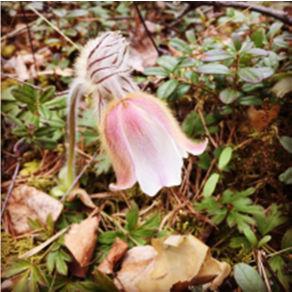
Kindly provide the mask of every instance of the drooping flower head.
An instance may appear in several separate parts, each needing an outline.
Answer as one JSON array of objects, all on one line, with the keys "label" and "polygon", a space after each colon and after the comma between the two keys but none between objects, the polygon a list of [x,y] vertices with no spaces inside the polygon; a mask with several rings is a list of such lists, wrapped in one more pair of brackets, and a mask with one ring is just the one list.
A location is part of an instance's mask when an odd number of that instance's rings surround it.
[{"label": "drooping flower head", "polygon": [[207,144],[207,140],[197,143],[187,138],[172,115],[164,104],[156,99],[156,98],[142,92],[134,92],[127,95],[122,99],[111,103],[106,111],[103,115],[101,129],[104,144],[112,161],[117,180],[116,184],[111,184],[110,188],[114,191],[127,189],[131,187],[138,181],[142,191],[150,196],[154,196],[162,187],[178,186],[181,182],[181,175],[183,163],[183,158],[187,157],[189,153],[196,155],[200,155],[206,148]]},{"label": "drooping flower head", "polygon": [[132,69],[131,69],[129,57],[129,47],[125,38],[119,32],[105,32],[95,39],[89,41],[82,50],[80,56],[75,64],[76,79],[82,86],[84,93],[92,94],[94,99],[103,104],[109,99],[116,98],[120,99],[129,92],[138,90],[137,85],[132,80],[130,74]]}]

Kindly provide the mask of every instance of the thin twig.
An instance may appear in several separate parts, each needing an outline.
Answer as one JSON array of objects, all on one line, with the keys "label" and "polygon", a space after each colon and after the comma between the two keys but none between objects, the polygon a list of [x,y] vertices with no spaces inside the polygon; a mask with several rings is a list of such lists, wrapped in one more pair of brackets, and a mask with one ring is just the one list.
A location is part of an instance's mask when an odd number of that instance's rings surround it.
[{"label": "thin twig", "polygon": [[198,110],[198,113],[200,117],[201,121],[203,125],[203,127],[205,131],[207,136],[212,144],[215,148],[218,148],[218,144],[216,142],[212,137],[209,131],[207,126],[203,115],[201,111],[202,110]]},{"label": "thin twig", "polygon": [[16,178],[18,174],[20,166],[20,162],[19,157],[14,171],[14,172],[11,183],[10,182],[9,188],[6,195],[5,200],[3,203],[1,211],[1,221],[5,210],[13,190],[15,184]]},{"label": "thin twig", "polygon": [[159,56],[160,55],[161,55],[160,51],[153,38],[150,31],[149,30],[146,24],[139,8],[137,3],[135,2],[133,2],[135,9],[144,28],[146,33],[153,45]]},{"label": "thin twig", "polygon": [[7,192],[1,211],[1,220],[7,206],[7,205],[12,193],[16,180],[20,167],[21,158],[20,155],[21,154],[19,149],[18,148],[21,144],[23,142],[24,138],[22,138],[14,145],[13,150],[17,157],[17,161],[15,169],[13,174],[12,179]]},{"label": "thin twig", "polygon": [[33,41],[30,28],[26,20],[26,15],[24,11],[23,3],[21,1],[20,3],[21,11],[23,15],[23,16],[25,19],[25,23],[27,31],[28,37],[29,42],[32,54],[33,61],[36,73],[38,73],[38,68],[36,59],[35,54],[34,46],[33,45]]},{"label": "thin twig", "polygon": [[44,242],[27,252],[19,256],[19,259],[24,259],[32,256],[36,254],[42,250],[46,247],[53,242],[62,235],[68,230],[69,226],[67,226],[67,227],[61,230],[50,238]]},{"label": "thin twig", "polygon": [[241,9],[247,9],[258,12],[264,15],[272,17],[279,20],[284,23],[288,25],[292,25],[292,17],[289,16],[287,12],[285,12],[270,8],[257,5],[254,5],[246,2],[224,1],[200,1],[192,2],[188,1],[189,6],[184,15],[190,11],[200,6],[204,6],[225,7],[231,7]]},{"label": "thin twig", "polygon": [[68,37],[56,26],[52,23],[45,17],[40,13],[33,7],[29,5],[28,8],[30,9],[42,19],[57,32],[72,45],[78,50],[80,50],[80,49],[77,44],[76,44]]}]

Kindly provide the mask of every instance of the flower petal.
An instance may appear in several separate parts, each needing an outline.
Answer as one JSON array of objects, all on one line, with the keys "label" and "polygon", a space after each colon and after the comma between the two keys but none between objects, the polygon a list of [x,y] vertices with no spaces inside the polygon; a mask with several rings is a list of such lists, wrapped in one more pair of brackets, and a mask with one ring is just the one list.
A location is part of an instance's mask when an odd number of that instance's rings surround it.
[{"label": "flower petal", "polygon": [[136,181],[134,170],[134,166],[129,152],[126,138],[123,133],[122,126],[120,123],[118,115],[118,109],[117,104],[109,107],[108,111],[104,115],[102,120],[103,120],[101,127],[101,132],[103,135],[103,142],[111,159],[116,176],[117,180],[117,184],[111,184],[110,189],[114,191],[126,189],[132,187]]},{"label": "flower petal", "polygon": [[186,151],[194,155],[199,155],[203,153],[207,147],[208,141],[207,139],[201,142],[195,142],[188,138],[182,131],[179,126],[179,125],[173,116],[164,103],[161,102],[157,99],[150,95],[146,94],[142,92],[136,92],[128,94],[125,98],[128,97],[130,102],[134,104],[143,108],[152,115],[151,119],[156,119],[168,132],[175,140],[177,144],[181,149],[182,153],[183,157],[186,157],[187,155],[183,153]]},{"label": "flower petal", "polygon": [[127,98],[119,104],[119,108],[120,122],[123,126],[124,132],[127,138],[130,152],[135,168],[135,174],[138,181],[143,192],[153,197],[162,187],[179,185],[181,182],[181,170],[183,163],[182,157],[174,141],[169,133],[158,123],[143,109],[130,102]]}]

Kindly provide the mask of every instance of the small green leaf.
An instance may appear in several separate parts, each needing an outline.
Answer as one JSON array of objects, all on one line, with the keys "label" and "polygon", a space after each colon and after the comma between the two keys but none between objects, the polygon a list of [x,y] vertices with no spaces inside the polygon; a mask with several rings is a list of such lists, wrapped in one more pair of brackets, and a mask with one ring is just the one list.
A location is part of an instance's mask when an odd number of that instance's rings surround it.
[{"label": "small green leaf", "polygon": [[5,278],[9,278],[10,277],[18,274],[26,270],[31,268],[31,263],[25,260],[19,260],[15,262],[1,275]]},{"label": "small green leaf", "polygon": [[284,148],[286,150],[290,153],[292,153],[292,137],[285,136],[281,136],[280,139],[279,138],[281,144]]},{"label": "small green leaf", "polygon": [[221,49],[213,49],[215,50],[211,50],[203,53],[202,61],[209,62],[221,61],[224,60],[232,58],[232,55],[229,53]]},{"label": "small green leaf", "polygon": [[117,292],[119,291],[113,282],[110,277],[98,270],[96,267],[92,273],[94,280],[98,287],[98,288],[99,289],[94,291],[105,292]]},{"label": "small green leaf", "polygon": [[174,57],[170,56],[163,56],[159,58],[158,57],[157,64],[159,65],[167,70],[171,72],[176,68],[180,61],[180,60]]},{"label": "small green leaf", "polygon": [[129,211],[127,212],[126,217],[126,228],[129,232],[130,231],[134,230],[137,225],[139,216],[139,210],[137,205],[135,204],[133,204],[133,205]]},{"label": "small green leaf", "polygon": [[292,247],[292,228],[289,228],[285,233],[282,238],[281,243],[281,248],[284,249],[291,247]]},{"label": "small green leaf", "polygon": [[157,91],[157,95],[159,98],[166,99],[172,95],[178,87],[179,83],[177,80],[168,80],[159,87]]},{"label": "small green leaf", "polygon": [[151,77],[151,75],[163,77],[167,77],[169,74],[164,68],[160,67],[148,67],[150,68],[146,68],[143,73],[148,76],[150,75]]},{"label": "small green leaf", "polygon": [[231,147],[226,147],[221,153],[219,157],[218,166],[219,169],[222,170],[227,166],[230,161],[232,157],[232,153],[233,151]]},{"label": "small green leaf", "polygon": [[292,167],[289,167],[289,168],[284,171],[284,172],[279,175],[279,180],[284,183],[287,184],[292,184]]},{"label": "small green leaf", "polygon": [[188,44],[184,41],[178,38],[173,38],[172,40],[171,38],[170,44],[171,46],[181,52],[186,53],[191,53],[191,49]]},{"label": "small green leaf", "polygon": [[219,74],[226,75],[230,73],[230,72],[229,68],[224,65],[220,64],[212,63],[214,64],[210,64],[202,65],[198,67],[198,71],[199,73],[208,74]]},{"label": "small green leaf", "polygon": [[203,195],[206,197],[209,197],[214,193],[215,189],[220,177],[220,175],[216,173],[213,173],[208,179],[206,183],[205,184],[203,191]]},{"label": "small green leaf", "polygon": [[257,30],[252,33],[251,38],[251,39],[254,43],[256,47],[262,47],[264,44],[266,39],[265,34],[265,33],[264,29],[261,28]]},{"label": "small green leaf", "polygon": [[266,292],[265,284],[264,283],[258,272],[252,267],[244,263],[239,263],[234,266],[234,277],[237,283],[243,291],[244,292]]},{"label": "small green leaf", "polygon": [[270,241],[272,237],[269,235],[265,235],[258,243],[258,248],[261,248],[262,247]]},{"label": "small green leaf", "polygon": [[227,88],[222,91],[221,91],[219,95],[219,99],[225,104],[230,104],[234,102],[240,95],[240,92],[234,89],[230,88]]},{"label": "small green leaf", "polygon": [[246,97],[242,97],[238,99],[239,104],[242,105],[246,106],[257,105],[262,105],[263,102],[262,99],[259,98],[254,96],[244,96]]},{"label": "small green leaf", "polygon": [[270,27],[268,34],[267,34],[270,39],[274,37],[274,36],[280,32],[283,25],[283,23],[279,22],[274,22]]},{"label": "small green leaf", "polygon": [[274,70],[269,67],[262,67],[256,68],[250,67],[246,67],[244,68],[240,68],[238,71],[238,75],[243,81],[251,83],[256,83],[260,82],[265,79],[273,75],[274,74]]}]

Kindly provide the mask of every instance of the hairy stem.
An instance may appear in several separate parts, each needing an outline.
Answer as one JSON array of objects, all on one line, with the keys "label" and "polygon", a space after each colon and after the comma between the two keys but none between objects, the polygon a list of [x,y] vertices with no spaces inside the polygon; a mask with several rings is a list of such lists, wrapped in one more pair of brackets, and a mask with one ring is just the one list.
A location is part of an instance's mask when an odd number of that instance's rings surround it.
[{"label": "hairy stem", "polygon": [[68,129],[67,138],[68,147],[67,150],[67,159],[66,180],[66,184],[69,188],[71,186],[75,178],[75,155],[76,137],[76,133],[77,129],[76,125],[77,115],[76,117],[78,101],[81,94],[80,84],[76,82],[73,84],[69,93],[68,100],[68,108],[67,129]]}]

